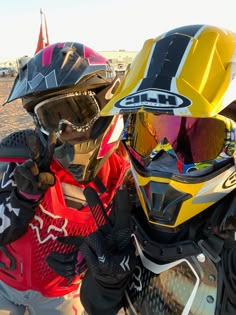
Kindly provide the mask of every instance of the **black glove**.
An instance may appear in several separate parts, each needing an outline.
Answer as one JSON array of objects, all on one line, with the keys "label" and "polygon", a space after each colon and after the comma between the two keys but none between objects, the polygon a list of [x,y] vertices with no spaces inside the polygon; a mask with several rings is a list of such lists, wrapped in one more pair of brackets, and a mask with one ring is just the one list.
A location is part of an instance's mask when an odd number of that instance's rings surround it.
[{"label": "black glove", "polygon": [[80,293],[81,303],[88,314],[93,315],[105,315],[103,314],[115,315],[124,304],[125,290],[129,282],[130,277],[135,267],[136,263],[135,249],[132,243],[131,237],[130,216],[131,207],[129,201],[127,191],[118,191],[113,203],[112,212],[109,218],[110,222],[99,228],[97,232],[90,234],[85,240],[80,247],[81,252],[87,263],[88,269],[82,282]]},{"label": "black glove", "polygon": [[76,247],[75,248],[74,250],[66,254],[65,253],[51,252],[47,258],[45,259],[50,268],[56,273],[61,276],[67,278],[71,280],[77,275],[81,275],[87,268],[86,262],[85,261],[80,251],[79,252],[79,247],[82,243],[84,239],[83,237],[77,236],[71,236],[66,237],[58,237],[57,240],[61,243],[68,245],[72,245]]},{"label": "black glove", "polygon": [[95,232],[87,236],[80,247],[80,250],[87,263],[88,268],[97,283],[106,288],[113,288],[114,285],[122,287],[133,270],[136,263],[135,248],[132,242],[131,237],[130,214],[131,207],[127,191],[123,190],[119,190],[116,195],[112,207],[112,212],[109,219],[111,221],[102,226]]},{"label": "black glove", "polygon": [[50,165],[52,158],[56,142],[56,138],[54,133],[50,133],[49,136],[47,145],[42,155],[40,155],[40,146],[38,142],[39,140],[33,133],[28,140],[28,146],[30,151],[31,159],[25,161],[23,164],[16,166],[14,173],[15,181],[17,189],[18,194],[25,199],[34,201],[38,201],[43,195],[47,189],[55,184],[55,178],[52,172],[50,172]]}]

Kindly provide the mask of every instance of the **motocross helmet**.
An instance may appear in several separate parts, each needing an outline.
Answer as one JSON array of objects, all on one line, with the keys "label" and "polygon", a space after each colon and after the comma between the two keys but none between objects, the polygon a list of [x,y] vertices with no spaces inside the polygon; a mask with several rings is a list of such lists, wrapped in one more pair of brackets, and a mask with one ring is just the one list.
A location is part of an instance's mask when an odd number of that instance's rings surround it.
[{"label": "motocross helmet", "polygon": [[94,179],[100,168],[118,145],[123,128],[123,117],[100,117],[100,111],[112,96],[121,80],[116,77],[114,69],[107,59],[90,48],[80,43],[68,42],[51,44],[40,51],[33,57],[20,69],[8,98],[5,104],[21,97],[23,106],[33,118],[36,125],[44,134],[48,134],[50,129],[57,132],[58,142],[54,155],[57,161],[64,167],[80,182],[86,182]]},{"label": "motocross helmet", "polygon": [[145,213],[146,218],[153,228],[170,232],[178,231],[180,226],[213,205],[231,192],[236,186],[235,157],[236,82],[236,35],[231,31],[208,25],[190,25],[174,29],[154,39],[147,40],[127,71],[124,79],[114,96],[100,113],[105,116],[120,114],[127,114],[123,138],[130,157],[133,174],[140,202]]}]

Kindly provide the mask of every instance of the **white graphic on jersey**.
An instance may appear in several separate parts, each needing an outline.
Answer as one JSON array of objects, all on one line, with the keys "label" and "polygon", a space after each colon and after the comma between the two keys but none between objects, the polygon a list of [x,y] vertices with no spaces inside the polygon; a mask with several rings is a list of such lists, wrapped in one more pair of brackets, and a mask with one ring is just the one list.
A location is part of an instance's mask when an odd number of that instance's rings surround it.
[{"label": "white graphic on jersey", "polygon": [[[35,214],[34,219],[38,222],[38,226],[34,223],[30,223],[29,226],[35,231],[38,241],[38,242],[42,244],[47,242],[50,239],[55,240],[58,236],[58,232],[62,233],[61,234],[60,236],[68,236],[68,235],[66,228],[68,223],[68,219],[64,219],[63,225],[59,227],[53,224],[49,225],[47,229],[47,233],[48,233],[46,237],[42,238],[41,233],[40,233],[44,226],[44,224],[43,219],[36,215]],[[40,208],[42,212],[51,217],[55,220],[58,219],[62,219],[62,217],[55,215],[44,209],[42,205],[39,205]]]},{"label": "white graphic on jersey", "polygon": [[6,205],[2,204],[0,206],[0,219],[1,223],[0,228],[0,233],[2,233],[9,227],[11,222],[10,223],[10,219],[4,214],[5,206]]},{"label": "white graphic on jersey", "polygon": [[8,203],[7,202],[5,206],[4,203],[0,204],[0,223],[1,221],[0,229],[0,233],[2,233],[11,225],[11,221],[9,217],[5,215],[5,211],[6,207],[9,211],[10,212],[14,212],[16,216],[18,216],[20,211],[20,208],[16,208],[12,207],[11,203],[7,201],[11,200],[9,196],[6,200]]},{"label": "white graphic on jersey", "polygon": [[13,180],[12,178],[14,173],[14,171],[12,171],[9,175],[8,173],[8,169],[9,171],[10,164],[8,164],[7,168],[3,175],[1,183],[1,188],[5,188],[9,185],[13,186],[17,186],[16,185]]},{"label": "white graphic on jersey", "polygon": [[[9,210],[9,212],[14,212],[16,216],[19,216],[20,208],[16,208],[12,207],[11,203],[9,202],[5,204],[7,205],[6,206]],[[7,199],[6,197],[6,201],[10,201],[10,195]]]}]

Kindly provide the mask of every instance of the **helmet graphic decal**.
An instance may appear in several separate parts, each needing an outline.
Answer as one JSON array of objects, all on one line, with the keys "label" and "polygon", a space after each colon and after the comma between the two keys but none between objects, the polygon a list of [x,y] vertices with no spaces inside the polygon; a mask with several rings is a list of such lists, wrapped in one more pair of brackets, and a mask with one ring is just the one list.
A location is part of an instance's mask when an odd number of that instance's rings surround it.
[{"label": "helmet graphic decal", "polygon": [[86,58],[87,59],[89,64],[92,65],[99,65],[103,64],[107,65],[107,59],[101,55],[96,53],[95,51],[90,48],[86,46],[84,46],[84,58]]},{"label": "helmet graphic decal", "polygon": [[231,188],[232,187],[236,185],[236,171],[234,171],[225,181],[223,184],[222,188],[225,189]]},{"label": "helmet graphic decal", "polygon": [[43,80],[45,81],[45,85],[48,89],[57,87],[58,85],[56,74],[55,70],[53,70],[44,77],[42,73],[38,73],[31,81],[28,81],[29,86],[31,89],[32,90],[36,89],[42,82]]},{"label": "helmet graphic decal", "polygon": [[115,117],[115,119],[113,123],[109,128],[104,137],[102,141],[98,155],[98,158],[102,158],[103,157],[110,151],[113,146],[117,144],[117,142],[121,135],[121,131],[122,131],[124,125],[122,116],[119,116],[119,115]]},{"label": "helmet graphic decal", "polygon": [[159,89],[147,89],[132,94],[122,99],[116,103],[116,107],[121,108],[125,111],[125,110],[129,111],[129,108],[134,108],[139,109],[143,106],[145,110],[152,109],[157,110],[155,109],[167,111],[167,109],[171,110],[175,108],[186,107],[191,106],[191,101],[187,98],[182,95]]},{"label": "helmet graphic decal", "polygon": [[63,47],[64,45],[64,43],[59,43],[61,44],[55,44],[48,46],[43,50],[42,55],[42,66],[47,66],[51,64],[52,57],[53,51],[56,46],[59,48]]}]

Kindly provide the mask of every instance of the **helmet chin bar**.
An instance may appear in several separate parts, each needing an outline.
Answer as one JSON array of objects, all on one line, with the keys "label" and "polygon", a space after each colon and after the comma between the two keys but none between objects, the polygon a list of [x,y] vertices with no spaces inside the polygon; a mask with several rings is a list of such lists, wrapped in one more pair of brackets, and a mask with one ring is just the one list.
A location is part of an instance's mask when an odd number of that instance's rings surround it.
[{"label": "helmet chin bar", "polygon": [[96,163],[97,159],[96,159],[100,141],[89,140],[89,141],[79,143],[72,145],[67,142],[64,143],[55,149],[54,156],[57,161],[66,169],[70,172],[77,181],[82,182],[90,181],[92,179],[96,176],[95,171],[97,170]]},{"label": "helmet chin bar", "polygon": [[182,203],[186,200],[190,199],[192,196],[191,194],[179,191],[175,189],[167,183],[160,183],[151,181],[146,185],[140,188],[146,204],[148,212],[149,219],[152,221],[157,221],[163,224],[171,225],[175,222],[181,208]]},{"label": "helmet chin bar", "polygon": [[202,212],[223,198],[234,189],[236,184],[235,179],[235,166],[233,157],[217,164],[209,173],[203,174],[200,172],[199,176],[187,174],[185,175],[168,173],[166,169],[157,171],[154,166],[150,163],[147,167],[140,165],[136,160],[131,158],[131,166],[140,202],[148,220],[156,229],[173,230],[178,229],[179,226]]}]

